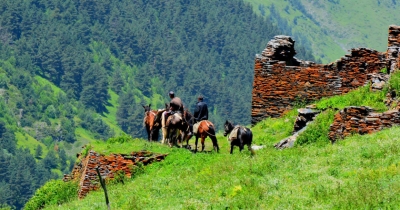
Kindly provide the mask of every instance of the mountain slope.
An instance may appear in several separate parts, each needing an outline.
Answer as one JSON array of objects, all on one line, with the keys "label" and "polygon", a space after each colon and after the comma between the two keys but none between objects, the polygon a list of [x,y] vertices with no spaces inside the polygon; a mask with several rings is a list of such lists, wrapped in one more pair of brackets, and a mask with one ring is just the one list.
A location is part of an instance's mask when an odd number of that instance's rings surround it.
[{"label": "mountain slope", "polygon": [[[393,0],[356,0],[352,1],[336,0],[325,0],[321,1],[307,0],[291,0],[281,1],[259,0],[244,0],[253,4],[253,9],[261,15],[268,16],[272,14],[271,19],[277,20],[277,26],[284,32],[293,36],[295,40],[300,42],[305,46],[310,44],[313,55],[324,63],[332,62],[344,55],[349,49],[359,47],[366,47],[381,51],[386,51],[388,26],[392,24],[397,24],[400,18],[400,14],[397,12],[400,8],[400,3]],[[312,42],[303,41],[303,39],[312,40]]]}]

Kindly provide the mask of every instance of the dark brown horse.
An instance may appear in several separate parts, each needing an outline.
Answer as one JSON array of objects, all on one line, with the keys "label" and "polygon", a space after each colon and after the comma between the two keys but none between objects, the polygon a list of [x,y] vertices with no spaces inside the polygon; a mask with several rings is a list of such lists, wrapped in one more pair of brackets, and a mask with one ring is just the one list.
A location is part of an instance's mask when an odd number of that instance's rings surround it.
[{"label": "dark brown horse", "polygon": [[143,106],[143,107],[145,110],[145,115],[143,121],[145,127],[147,132],[149,142],[150,141],[158,141],[159,134],[159,130],[160,128],[159,124],[156,124],[155,121],[157,114],[158,111],[156,110],[151,110],[150,106],[152,105],[150,104],[147,106]]},{"label": "dark brown horse", "polygon": [[[195,141],[195,148],[194,152],[197,152],[198,139],[201,138],[202,150],[200,151],[204,151],[205,145],[204,143],[206,138],[209,137],[212,141],[214,150],[219,153],[219,148],[217,140],[216,135],[215,136],[216,131],[215,127],[213,123],[207,120],[204,120],[200,122],[196,135],[195,133],[194,135],[196,140]],[[194,120],[194,118],[190,112],[186,110],[185,109],[184,115],[184,119],[188,122],[193,124]],[[192,136],[188,136],[185,140],[186,140],[186,144],[188,145],[188,142],[191,137]]]},{"label": "dark brown horse", "polygon": [[230,153],[232,155],[234,146],[238,146],[240,151],[242,151],[244,147],[244,145],[247,145],[249,150],[253,155],[255,153],[254,152],[251,146],[253,137],[252,132],[250,129],[243,126],[238,126],[240,125],[235,126],[230,122],[227,119],[224,125],[224,134],[222,135],[227,136],[229,133],[228,140],[231,144]]}]

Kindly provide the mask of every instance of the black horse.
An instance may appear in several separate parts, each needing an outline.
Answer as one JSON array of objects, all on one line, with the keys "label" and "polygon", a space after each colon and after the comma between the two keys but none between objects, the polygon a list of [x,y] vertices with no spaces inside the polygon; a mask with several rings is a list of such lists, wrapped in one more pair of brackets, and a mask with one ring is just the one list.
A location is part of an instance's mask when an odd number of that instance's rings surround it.
[{"label": "black horse", "polygon": [[229,133],[228,139],[230,142],[231,146],[230,150],[230,154],[234,153],[233,152],[233,148],[234,146],[238,146],[241,152],[243,149],[245,144],[246,146],[247,144],[249,151],[253,154],[255,153],[254,152],[251,146],[253,137],[252,132],[250,129],[243,126],[238,125],[234,126],[232,123],[227,120],[226,121],[224,125],[224,134],[222,135],[227,136]]}]

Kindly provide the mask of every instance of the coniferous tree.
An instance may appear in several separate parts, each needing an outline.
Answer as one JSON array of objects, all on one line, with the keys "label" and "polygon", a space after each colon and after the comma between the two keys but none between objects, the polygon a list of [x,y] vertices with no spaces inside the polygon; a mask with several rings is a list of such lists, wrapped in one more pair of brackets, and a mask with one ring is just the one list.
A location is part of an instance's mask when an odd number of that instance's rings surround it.
[{"label": "coniferous tree", "polygon": [[83,89],[82,91],[80,101],[88,107],[94,108],[98,112],[102,112],[106,110],[105,106],[106,106],[107,102],[110,97],[108,93],[108,87],[107,76],[104,69],[98,65],[92,65],[83,75],[82,81],[82,85]]},{"label": "coniferous tree", "polygon": [[43,153],[43,149],[41,145],[39,143],[38,146],[36,148],[35,152],[35,156],[36,158],[40,158]]}]

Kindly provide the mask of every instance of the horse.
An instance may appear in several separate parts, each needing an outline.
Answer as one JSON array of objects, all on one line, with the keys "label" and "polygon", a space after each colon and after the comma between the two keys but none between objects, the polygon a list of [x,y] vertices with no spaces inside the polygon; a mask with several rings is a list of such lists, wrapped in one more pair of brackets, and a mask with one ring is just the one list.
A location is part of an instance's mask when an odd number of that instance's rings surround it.
[{"label": "horse", "polygon": [[228,140],[230,143],[231,148],[230,149],[230,154],[233,154],[233,150],[234,146],[238,146],[241,153],[242,149],[243,151],[244,145],[247,145],[249,150],[252,154],[253,156],[254,152],[251,146],[252,142],[253,135],[251,130],[250,129],[243,126],[238,125],[234,126],[232,123],[227,120],[226,121],[224,125],[224,131],[223,136],[228,136]]},{"label": "horse", "polygon": [[[202,149],[201,151],[204,151],[205,146],[204,142],[207,137],[209,137],[212,141],[214,150],[219,153],[219,148],[217,140],[216,135],[215,136],[216,131],[215,127],[213,123],[207,120],[201,120],[198,127],[197,133],[193,134],[196,138],[195,143],[195,149],[194,151],[196,154],[197,150],[198,141],[199,137],[201,139]],[[193,124],[194,122],[194,118],[192,114],[189,111],[185,110],[184,115],[184,119],[188,122]],[[185,138],[186,142],[187,148],[188,146],[188,142],[191,137],[192,136],[189,136]]]},{"label": "horse", "polygon": [[145,127],[147,132],[148,137],[148,141],[157,141],[159,136],[159,128],[160,130],[159,123],[158,125],[155,121],[157,114],[158,111],[156,110],[151,110],[151,104],[147,105],[146,106],[142,105],[145,110],[145,115],[143,121]]}]

